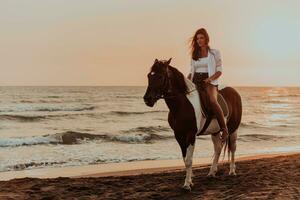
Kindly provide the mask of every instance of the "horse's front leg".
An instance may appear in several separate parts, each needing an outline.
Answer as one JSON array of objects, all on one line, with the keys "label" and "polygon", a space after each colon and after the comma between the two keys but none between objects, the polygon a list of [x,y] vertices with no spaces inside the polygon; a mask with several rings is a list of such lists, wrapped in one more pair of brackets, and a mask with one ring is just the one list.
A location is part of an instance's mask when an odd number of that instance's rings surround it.
[{"label": "horse's front leg", "polygon": [[183,188],[189,190],[191,190],[191,186],[193,186],[192,177],[193,174],[192,173],[193,156],[193,155],[195,144],[195,143],[193,144],[189,144],[187,148],[187,152],[185,157],[183,157],[184,163],[185,163],[186,171],[186,175],[185,182]]},{"label": "horse's front leg", "polygon": [[183,187],[186,190],[191,190],[191,186],[193,186],[192,177],[193,173],[192,172],[193,156],[195,145],[195,138],[196,138],[195,134],[191,133],[187,134],[183,137],[178,138],[177,140],[180,145],[182,152],[183,159],[185,166],[186,170],[186,174],[185,181]]}]

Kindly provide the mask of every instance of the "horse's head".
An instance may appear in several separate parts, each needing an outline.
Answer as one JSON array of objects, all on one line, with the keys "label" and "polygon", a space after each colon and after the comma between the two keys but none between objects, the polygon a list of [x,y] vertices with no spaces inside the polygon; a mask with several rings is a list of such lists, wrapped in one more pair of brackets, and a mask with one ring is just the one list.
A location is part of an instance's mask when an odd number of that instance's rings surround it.
[{"label": "horse's head", "polygon": [[162,95],[166,94],[169,88],[170,83],[169,80],[170,72],[169,65],[171,61],[171,57],[168,61],[163,61],[155,59],[154,63],[151,68],[150,72],[147,74],[148,80],[148,86],[146,92],[144,96],[144,101],[147,106],[153,107],[156,102]]}]

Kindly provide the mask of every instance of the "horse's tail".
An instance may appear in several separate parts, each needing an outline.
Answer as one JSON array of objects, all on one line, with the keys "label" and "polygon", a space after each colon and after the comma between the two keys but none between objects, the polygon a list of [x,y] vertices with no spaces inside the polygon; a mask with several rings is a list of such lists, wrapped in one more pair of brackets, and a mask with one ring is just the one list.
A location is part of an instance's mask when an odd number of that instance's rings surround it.
[{"label": "horse's tail", "polygon": [[230,141],[230,137],[229,135],[225,141],[223,155],[223,160],[224,160],[226,152],[226,148],[227,149],[228,159],[228,163],[230,161],[230,157],[231,147]]}]

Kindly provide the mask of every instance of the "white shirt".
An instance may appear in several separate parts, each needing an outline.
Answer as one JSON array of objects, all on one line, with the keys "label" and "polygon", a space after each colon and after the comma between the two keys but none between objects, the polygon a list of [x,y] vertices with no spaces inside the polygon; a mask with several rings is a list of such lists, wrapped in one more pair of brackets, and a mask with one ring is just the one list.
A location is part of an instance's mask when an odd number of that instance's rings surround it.
[{"label": "white shirt", "polygon": [[[216,71],[221,71],[222,73],[222,61],[220,53],[221,52],[217,49],[211,49],[211,51],[208,51],[207,62],[207,66],[208,76],[210,77],[215,74]],[[194,61],[196,60],[191,59],[190,71],[191,75],[191,80],[193,80],[194,73],[196,72],[196,66],[200,66],[199,65],[200,60]],[[211,84],[216,85],[218,85],[218,79],[214,79],[216,80],[211,81]]]},{"label": "white shirt", "polygon": [[200,58],[196,61],[195,61],[194,65],[195,69],[195,72],[199,72],[208,73],[208,57],[202,57],[204,58]]}]

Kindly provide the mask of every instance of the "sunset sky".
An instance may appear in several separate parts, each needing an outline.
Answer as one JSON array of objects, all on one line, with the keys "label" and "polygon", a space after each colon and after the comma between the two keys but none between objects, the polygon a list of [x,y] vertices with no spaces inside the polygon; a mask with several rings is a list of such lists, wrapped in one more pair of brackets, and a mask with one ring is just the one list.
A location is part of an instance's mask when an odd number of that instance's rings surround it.
[{"label": "sunset sky", "polygon": [[220,80],[220,84],[234,86],[300,86],[300,1],[296,0],[243,0],[239,1],[233,0],[190,1],[158,0],[145,1],[131,0],[41,0],[0,0],[0,23],[1,27],[0,40],[0,85],[147,85],[146,75],[155,58],[164,59],[173,58],[171,65],[176,67],[186,75],[189,68],[190,58],[188,50],[188,40],[198,28],[205,27],[210,35],[210,47],[220,49],[223,61],[223,74]]}]

